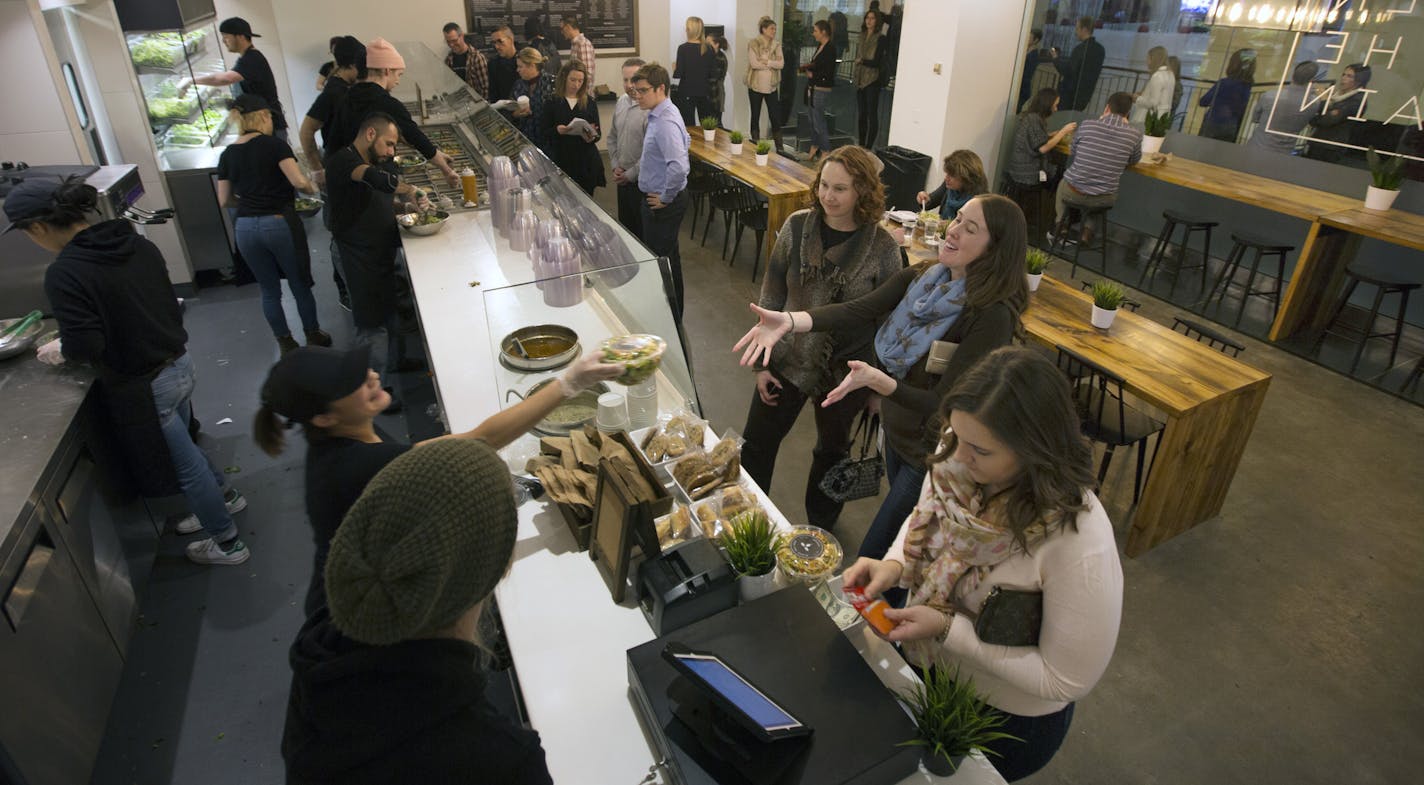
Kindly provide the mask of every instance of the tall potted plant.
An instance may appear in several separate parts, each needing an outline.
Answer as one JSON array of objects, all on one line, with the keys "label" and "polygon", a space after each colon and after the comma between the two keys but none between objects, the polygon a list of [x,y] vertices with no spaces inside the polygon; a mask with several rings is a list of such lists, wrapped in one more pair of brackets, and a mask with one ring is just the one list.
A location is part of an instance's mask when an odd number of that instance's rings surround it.
[{"label": "tall potted plant", "polygon": [[705,141],[709,143],[715,141],[715,134],[718,122],[715,117],[708,116],[701,119],[700,123]]},{"label": "tall potted plant", "polygon": [[1366,209],[1382,211],[1390,209],[1397,196],[1404,177],[1403,160],[1401,156],[1393,155],[1386,158],[1379,155],[1375,148],[1371,147],[1367,151],[1366,156],[1373,182],[1367,189],[1364,205]]},{"label": "tall potted plant", "polygon": [[929,773],[938,776],[952,775],[965,756],[976,750],[996,754],[986,746],[998,740],[1018,738],[1000,730],[1007,720],[1005,715],[984,702],[974,689],[971,679],[959,680],[957,671],[952,674],[946,668],[935,668],[926,672],[923,682],[915,688],[900,695],[910,712],[918,730],[915,738],[899,745],[922,747],[922,764]]},{"label": "tall potted plant", "polygon": [[761,140],[756,143],[755,150],[755,164],[758,166],[768,166],[769,156],[773,148],[773,143],[769,140]]},{"label": "tall potted plant", "polygon": [[729,563],[738,576],[739,593],[742,602],[748,602],[770,593],[774,590],[776,552],[781,542],[781,534],[765,514],[758,509],[733,516],[719,537],[719,544],[725,553]]},{"label": "tall potted plant", "polygon": [[1026,274],[1028,288],[1030,292],[1036,291],[1040,284],[1044,273],[1050,261],[1050,257],[1046,251],[1033,247],[1028,247],[1026,255]]},{"label": "tall potted plant", "polygon": [[1093,284],[1091,291],[1093,302],[1091,322],[1094,327],[1101,329],[1107,329],[1111,327],[1118,309],[1125,298],[1125,291],[1117,284],[1103,279]]},{"label": "tall potted plant", "polygon": [[731,131],[729,135],[730,145],[730,153],[733,155],[740,155],[743,151],[743,147],[744,135],[738,131]]},{"label": "tall potted plant", "polygon": [[1155,109],[1148,109],[1144,122],[1144,134],[1141,144],[1141,152],[1145,155],[1159,153],[1171,124],[1171,115],[1170,111],[1159,114]]}]

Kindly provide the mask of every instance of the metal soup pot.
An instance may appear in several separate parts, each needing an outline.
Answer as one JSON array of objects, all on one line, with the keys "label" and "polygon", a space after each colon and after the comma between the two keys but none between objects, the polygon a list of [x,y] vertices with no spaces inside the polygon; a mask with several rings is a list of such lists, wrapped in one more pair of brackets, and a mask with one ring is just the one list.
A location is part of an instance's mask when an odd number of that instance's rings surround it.
[{"label": "metal soup pot", "polygon": [[[548,436],[567,436],[570,432],[580,429],[585,425],[594,421],[598,407],[597,400],[599,395],[609,391],[607,385],[599,383],[592,387],[565,401],[532,429],[537,433]],[[507,392],[506,399],[511,395],[523,399],[532,396],[547,385],[557,383],[557,379],[551,378],[534,384],[524,396],[512,389]]]},{"label": "metal soup pot", "polygon": [[560,325],[546,324],[520,328],[501,339],[501,360],[509,368],[526,371],[543,371],[562,367],[578,357],[581,350],[577,333],[571,329]]}]

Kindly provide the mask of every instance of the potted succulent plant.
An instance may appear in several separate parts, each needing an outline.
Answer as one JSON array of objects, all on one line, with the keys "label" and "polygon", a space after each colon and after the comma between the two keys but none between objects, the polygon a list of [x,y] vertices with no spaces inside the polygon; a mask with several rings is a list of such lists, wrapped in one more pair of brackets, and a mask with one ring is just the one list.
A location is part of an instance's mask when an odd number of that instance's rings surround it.
[{"label": "potted succulent plant", "polygon": [[715,134],[718,123],[717,118],[708,116],[701,119],[700,124],[703,131],[704,140],[709,143],[715,141]]},{"label": "potted succulent plant", "polygon": [[1366,209],[1383,211],[1389,209],[1398,195],[1404,177],[1403,158],[1397,155],[1391,155],[1386,158],[1379,155],[1375,148],[1371,147],[1367,151],[1366,156],[1373,182],[1367,189],[1364,205]]},{"label": "potted succulent plant", "polygon": [[729,133],[730,145],[730,151],[732,155],[740,155],[743,151],[743,147],[744,135],[738,131],[733,131]]},{"label": "potted succulent plant", "polygon": [[1026,274],[1028,288],[1030,292],[1036,291],[1040,284],[1045,271],[1049,264],[1050,258],[1047,252],[1039,248],[1029,247],[1026,254]]},{"label": "potted succulent plant", "polygon": [[757,166],[767,166],[770,154],[773,148],[773,142],[769,140],[761,140],[756,143],[755,152],[755,162]]},{"label": "potted succulent plant", "polygon": [[1018,738],[999,730],[1008,719],[1005,715],[984,702],[974,689],[971,679],[959,680],[957,670],[954,674],[942,667],[928,670],[921,685],[901,695],[919,731],[915,738],[901,743],[900,746],[918,746],[922,748],[922,765],[928,773],[941,777],[952,775],[965,756],[977,749],[995,755],[986,745],[998,740]]},{"label": "potted succulent plant", "polygon": [[1145,155],[1159,153],[1170,128],[1172,116],[1170,111],[1159,114],[1155,109],[1148,109],[1144,122],[1144,134],[1141,144],[1141,152]]},{"label": "potted succulent plant", "polygon": [[729,563],[738,576],[739,592],[742,602],[748,602],[770,593],[774,590],[776,552],[781,543],[781,534],[765,514],[760,509],[734,515],[719,537],[719,544],[725,553]]},{"label": "potted succulent plant", "polygon": [[1093,284],[1091,292],[1093,300],[1091,322],[1094,327],[1101,329],[1107,329],[1111,327],[1119,307],[1125,299],[1125,293],[1121,286],[1110,281],[1102,280]]}]

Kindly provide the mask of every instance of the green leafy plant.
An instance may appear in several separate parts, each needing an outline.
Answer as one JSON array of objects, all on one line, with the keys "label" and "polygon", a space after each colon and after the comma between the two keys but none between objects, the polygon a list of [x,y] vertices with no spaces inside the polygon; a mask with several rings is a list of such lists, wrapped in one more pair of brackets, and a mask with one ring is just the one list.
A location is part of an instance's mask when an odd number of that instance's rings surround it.
[{"label": "green leafy plant", "polygon": [[738,131],[733,131],[729,133],[730,142],[733,144],[741,144],[744,140],[744,135]]},{"label": "green leafy plant", "polygon": [[757,142],[755,150],[758,155],[767,155],[773,150],[773,143],[769,140],[762,140]]},{"label": "green leafy plant", "polygon": [[1098,307],[1104,310],[1116,310],[1123,302],[1125,298],[1125,292],[1121,286],[1109,281],[1099,281],[1093,284],[1091,291],[1094,303]]},{"label": "green leafy plant", "polygon": [[763,511],[755,510],[734,515],[718,539],[726,554],[730,565],[741,576],[753,577],[768,574],[776,565],[776,552],[781,543],[781,535]]},{"label": "green leafy plant", "polygon": [[781,29],[783,41],[788,45],[795,47],[801,47],[809,39],[809,26],[802,21],[799,14],[788,14],[784,20]]},{"label": "green leafy plant", "polygon": [[717,118],[709,116],[701,119],[700,124],[703,129],[707,131],[711,131],[716,129],[718,123]]},{"label": "green leafy plant", "polygon": [[1043,274],[1050,262],[1050,257],[1048,253],[1041,249],[1033,247],[1027,249],[1026,260],[1027,273],[1033,275],[1038,275]]},{"label": "green leafy plant", "polygon": [[1404,177],[1403,158],[1396,155],[1385,157],[1380,156],[1374,147],[1370,147],[1366,153],[1366,157],[1372,177],[1373,186],[1385,190],[1396,191],[1400,189]]},{"label": "green leafy plant", "polygon": [[987,704],[974,689],[972,679],[959,680],[957,670],[952,674],[944,668],[935,668],[926,672],[923,684],[901,694],[918,728],[917,738],[902,742],[898,746],[921,746],[927,757],[943,757],[955,769],[959,760],[977,749],[992,754],[987,745],[999,740],[1018,738],[999,730],[1008,720],[1005,715]]},{"label": "green leafy plant", "polygon": [[1144,122],[1144,135],[1155,137],[1165,137],[1170,129],[1172,116],[1170,111],[1159,114],[1155,109],[1148,109]]}]

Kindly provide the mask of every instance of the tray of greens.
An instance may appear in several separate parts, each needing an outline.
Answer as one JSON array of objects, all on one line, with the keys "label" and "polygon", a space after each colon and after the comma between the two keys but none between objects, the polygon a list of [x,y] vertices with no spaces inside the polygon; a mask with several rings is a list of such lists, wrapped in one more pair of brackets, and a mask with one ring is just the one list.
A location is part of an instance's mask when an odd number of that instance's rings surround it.
[{"label": "tray of greens", "polygon": [[185,120],[190,118],[198,111],[198,101],[195,93],[183,98],[171,97],[152,97],[147,100],[149,117],[153,120]]},{"label": "tray of greens", "polygon": [[184,61],[185,50],[181,35],[174,33],[155,33],[129,37],[128,44],[132,60],[136,66],[167,69],[173,68]]}]

